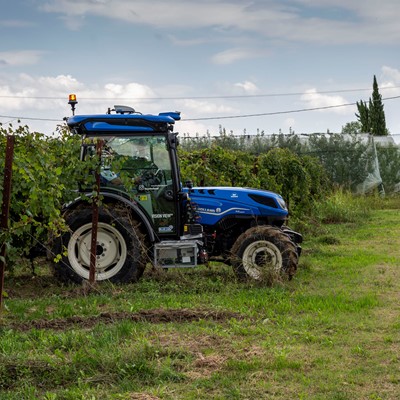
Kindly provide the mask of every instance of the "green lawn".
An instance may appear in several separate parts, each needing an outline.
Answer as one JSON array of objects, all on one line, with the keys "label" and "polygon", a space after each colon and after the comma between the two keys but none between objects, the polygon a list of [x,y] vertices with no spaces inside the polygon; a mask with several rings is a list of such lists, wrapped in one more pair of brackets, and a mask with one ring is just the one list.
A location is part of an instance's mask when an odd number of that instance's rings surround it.
[{"label": "green lawn", "polygon": [[139,283],[125,286],[99,285],[97,292],[86,293],[82,287],[59,287],[44,268],[38,277],[5,277],[6,308],[0,319],[0,399],[267,399],[374,399],[399,399],[400,392],[400,210],[372,210],[371,218],[358,224],[327,225],[323,234],[306,237],[299,271],[292,281],[269,288],[258,284],[237,282],[230,267],[216,263],[207,268],[153,273],[149,271]]}]

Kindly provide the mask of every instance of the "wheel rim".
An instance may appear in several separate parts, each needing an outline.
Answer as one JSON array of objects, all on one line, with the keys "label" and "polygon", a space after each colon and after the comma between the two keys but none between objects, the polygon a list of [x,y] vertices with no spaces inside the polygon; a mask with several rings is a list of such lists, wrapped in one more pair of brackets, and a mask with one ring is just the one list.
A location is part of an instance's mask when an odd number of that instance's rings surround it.
[{"label": "wheel rim", "polygon": [[252,243],[246,247],[242,257],[243,266],[247,274],[254,279],[258,280],[262,278],[263,274],[267,269],[271,269],[277,272],[281,271],[282,267],[282,256],[280,251],[276,245],[269,241],[265,240],[260,240]]},{"label": "wheel rim", "polygon": [[[125,240],[119,231],[114,227],[105,223],[99,222],[97,234],[96,260],[95,277],[96,280],[104,280],[109,279],[118,273],[124,265],[127,255],[127,248]],[[78,275],[85,279],[89,279],[92,230],[92,224],[88,223],[77,229],[73,234],[68,244],[68,258],[71,266]]]}]

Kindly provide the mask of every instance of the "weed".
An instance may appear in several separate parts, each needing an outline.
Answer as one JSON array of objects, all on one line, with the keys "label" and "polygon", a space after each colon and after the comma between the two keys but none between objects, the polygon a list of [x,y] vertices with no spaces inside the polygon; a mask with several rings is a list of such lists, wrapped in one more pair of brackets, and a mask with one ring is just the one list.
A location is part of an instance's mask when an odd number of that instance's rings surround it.
[{"label": "weed", "polygon": [[325,202],[318,203],[316,204],[315,213],[317,217],[322,223],[327,224],[337,223],[354,222],[367,218],[371,215],[364,198],[356,198],[349,193],[342,191],[336,191],[328,197]]},{"label": "weed", "polygon": [[336,245],[340,244],[340,240],[337,238],[330,235],[323,235],[318,238],[318,242],[322,244],[331,245]]}]

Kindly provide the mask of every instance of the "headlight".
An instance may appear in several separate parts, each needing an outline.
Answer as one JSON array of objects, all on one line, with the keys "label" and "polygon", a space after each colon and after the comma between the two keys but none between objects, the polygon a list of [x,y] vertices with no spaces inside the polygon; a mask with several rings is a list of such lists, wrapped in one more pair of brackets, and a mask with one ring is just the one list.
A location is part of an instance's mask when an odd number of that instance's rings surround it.
[{"label": "headlight", "polygon": [[278,196],[277,201],[279,205],[280,205],[282,209],[287,210],[287,207],[285,201],[284,202],[283,198],[279,198]]}]

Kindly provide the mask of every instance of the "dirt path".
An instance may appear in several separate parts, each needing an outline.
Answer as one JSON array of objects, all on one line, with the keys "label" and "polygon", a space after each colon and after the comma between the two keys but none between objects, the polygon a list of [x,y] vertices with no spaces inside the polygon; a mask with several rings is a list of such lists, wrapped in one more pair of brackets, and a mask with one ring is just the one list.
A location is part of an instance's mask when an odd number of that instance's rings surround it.
[{"label": "dirt path", "polygon": [[10,324],[5,327],[20,331],[27,331],[31,329],[50,329],[59,331],[63,331],[74,327],[81,328],[90,328],[100,323],[105,324],[111,324],[119,321],[126,320],[137,322],[164,323],[173,322],[181,323],[203,320],[223,321],[234,318],[239,319],[243,318],[241,314],[224,311],[201,310],[191,309],[154,309],[150,310],[145,310],[138,312],[114,312],[100,313],[99,315],[91,317],[83,317],[75,316],[59,319],[53,319],[51,320],[43,319]]}]

